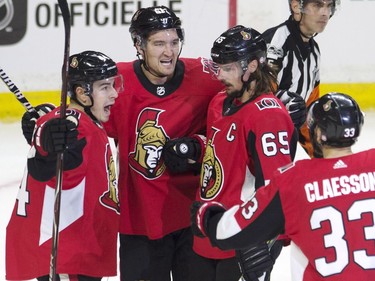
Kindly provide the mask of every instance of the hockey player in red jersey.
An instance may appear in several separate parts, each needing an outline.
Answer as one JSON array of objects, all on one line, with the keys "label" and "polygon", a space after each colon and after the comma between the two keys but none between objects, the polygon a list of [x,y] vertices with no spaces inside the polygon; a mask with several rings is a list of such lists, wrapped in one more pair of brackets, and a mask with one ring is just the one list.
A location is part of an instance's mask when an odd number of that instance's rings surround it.
[{"label": "hockey player in red jersey", "polygon": [[60,106],[36,120],[36,129],[31,141],[32,145],[28,157],[27,168],[19,190],[16,203],[7,228],[6,239],[6,280],[22,280],[36,278],[40,281],[49,280],[53,222],[56,179],[56,169],[57,153],[64,152],[64,158],[58,246],[56,271],[59,275],[56,280],[98,281],[104,276],[115,276],[117,271],[117,240],[119,213],[115,167],[107,135],[101,123],[108,120],[111,110],[122,84],[122,76],[117,74],[116,64],[107,56],[99,52],[87,51],[69,57],[68,82],[68,92],[70,100],[65,119],[60,119]]},{"label": "hockey player in red jersey", "polygon": [[[215,41],[211,50],[211,56],[214,63],[212,69],[216,76],[225,86],[225,90],[219,93],[214,97],[209,106],[207,120],[207,142],[201,168],[200,188],[197,197],[202,202],[218,201],[228,206],[234,205],[240,200],[244,201],[259,187],[265,184],[270,177],[272,172],[280,166],[290,162],[294,157],[297,140],[296,131],[289,115],[283,104],[273,94],[276,83],[276,76],[266,63],[266,45],[264,41],[256,30],[239,25],[229,29],[220,35]],[[265,242],[247,253],[245,258],[243,251],[237,251],[237,257],[235,251],[225,251],[212,247],[208,238],[194,238],[194,250],[197,254],[193,264],[195,269],[192,280],[238,281],[241,275],[238,265],[238,259],[241,263],[246,259],[254,254],[258,255],[266,246],[268,258],[268,248]],[[248,270],[242,267],[244,277],[248,280],[256,280],[262,275],[264,270],[271,270],[273,263],[254,269],[255,264],[246,264],[252,268]],[[184,140],[175,140],[175,151],[182,151]],[[281,251],[281,241],[277,250]],[[249,272],[253,270],[260,272]]]},{"label": "hockey player in red jersey", "polygon": [[375,251],[373,234],[375,206],[375,149],[354,153],[352,147],[360,133],[363,123],[363,115],[358,105],[349,95],[338,93],[329,93],[314,102],[308,111],[307,122],[313,144],[317,149],[322,151],[323,158],[302,160],[279,169],[275,172],[268,186],[262,187],[245,203],[241,202],[225,211],[225,206],[216,202],[209,202],[192,211],[192,222],[204,235],[208,236],[213,244],[223,249],[240,249],[282,233],[288,235],[291,240],[292,281],[328,281],[375,280]]},{"label": "hockey player in red jersey", "polygon": [[[214,80],[209,72],[207,59],[180,58],[184,35],[180,20],[168,7],[158,6],[156,7],[142,8],[135,13],[131,21],[130,31],[139,60],[129,62],[121,62],[117,64],[119,71],[127,80],[125,91],[121,93],[112,111],[109,122],[104,124],[109,136],[117,140],[119,152],[119,190],[121,206],[120,218],[120,269],[122,281],[146,280],[159,281],[170,280],[171,272],[174,281],[188,280],[193,238],[190,227],[189,208],[194,199],[199,178],[192,173],[174,174],[167,169],[161,155],[165,144],[171,139],[205,133],[207,108],[210,100],[223,86],[220,82]],[[203,141],[198,137],[194,137],[194,141]]]}]

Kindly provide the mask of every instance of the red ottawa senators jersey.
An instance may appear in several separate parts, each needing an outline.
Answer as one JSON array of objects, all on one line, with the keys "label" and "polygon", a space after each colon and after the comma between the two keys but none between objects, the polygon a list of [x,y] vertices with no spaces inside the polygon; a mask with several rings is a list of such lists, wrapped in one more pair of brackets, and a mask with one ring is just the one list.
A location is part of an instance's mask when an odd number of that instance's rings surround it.
[{"label": "red ottawa senators jersey", "polygon": [[[206,201],[214,200],[219,202],[228,208],[241,201],[246,201],[254,192],[257,188],[265,184],[277,168],[291,162],[295,155],[297,139],[297,133],[288,113],[282,103],[272,94],[264,94],[243,104],[237,106],[233,104],[233,99],[228,97],[225,92],[218,94],[210,104],[208,115],[208,122],[207,143],[202,165],[200,184],[197,200]],[[207,258],[220,259],[234,257],[234,251],[223,251],[211,245],[208,238],[194,237],[194,251]]]},{"label": "red ottawa senators jersey", "polygon": [[134,235],[144,235],[151,239],[158,239],[170,233],[190,226],[190,218],[189,209],[194,199],[199,182],[199,176],[195,176],[190,173],[171,175],[167,169],[161,157],[163,146],[170,139],[205,133],[207,108],[211,98],[222,89],[223,85],[217,80],[213,79],[207,68],[207,60],[199,58],[195,59],[181,58],[177,63],[174,78],[162,85],[153,85],[144,75],[139,61],[118,64],[119,73],[124,77],[125,86],[111,110],[110,120],[104,124],[109,136],[118,141],[119,156],[119,189],[121,206],[120,219],[120,233]]},{"label": "red ottawa senators jersey", "polygon": [[[78,274],[101,277],[106,276],[115,276],[117,272],[117,241],[119,213],[115,165],[106,133],[100,124],[95,122],[85,113],[75,110],[67,109],[67,115],[74,115],[78,120],[78,142],[71,148],[64,152],[64,168],[62,181],[60,221],[56,273],[61,274]],[[52,243],[52,237],[56,180],[56,157],[44,157],[39,153],[40,143],[38,132],[45,122],[52,118],[58,118],[60,113],[58,108],[48,114],[39,118],[37,122],[37,130],[34,136],[34,140],[29,152],[27,167],[17,197],[16,203],[6,231],[6,280],[22,280],[35,278],[49,274]]]},{"label": "red ottawa senators jersey", "polygon": [[213,242],[222,248],[236,248],[272,238],[277,233],[285,232],[292,241],[291,256],[292,280],[299,281],[350,281],[354,280],[369,281],[375,280],[375,157],[375,149],[341,157],[328,159],[318,158],[310,160],[302,160],[281,169],[272,177],[268,186],[258,189],[255,196],[245,204],[234,206],[210,226],[209,235]]}]

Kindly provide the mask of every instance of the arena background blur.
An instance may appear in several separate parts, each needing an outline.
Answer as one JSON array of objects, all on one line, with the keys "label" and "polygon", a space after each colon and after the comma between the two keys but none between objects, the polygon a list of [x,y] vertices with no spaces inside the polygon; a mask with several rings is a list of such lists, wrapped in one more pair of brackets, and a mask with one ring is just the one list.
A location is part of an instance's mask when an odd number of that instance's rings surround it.
[{"label": "arena background blur", "polygon": [[[70,4],[72,25],[71,36],[71,54],[89,49],[102,51],[118,61],[136,60],[136,53],[133,47],[128,30],[131,17],[138,8],[155,5],[164,5],[172,8],[182,20],[186,38],[182,53],[186,57],[209,57],[212,44],[219,34],[231,26],[238,24],[252,27],[261,32],[283,21],[290,15],[287,0],[169,0],[153,1],[149,0],[135,1],[129,0],[125,1],[113,0],[106,1],[92,0],[67,0]],[[45,102],[60,103],[61,80],[61,67],[63,60],[64,35],[62,18],[56,0],[4,0],[0,6],[0,65],[33,106]],[[365,110],[375,108],[375,41],[371,36],[375,21],[373,14],[375,7],[375,0],[341,0],[340,8],[331,19],[324,32],[316,36],[322,53],[321,76],[321,92],[338,91],[346,92],[354,97]],[[0,122],[13,122],[22,116],[24,109],[3,83],[0,83]]]}]

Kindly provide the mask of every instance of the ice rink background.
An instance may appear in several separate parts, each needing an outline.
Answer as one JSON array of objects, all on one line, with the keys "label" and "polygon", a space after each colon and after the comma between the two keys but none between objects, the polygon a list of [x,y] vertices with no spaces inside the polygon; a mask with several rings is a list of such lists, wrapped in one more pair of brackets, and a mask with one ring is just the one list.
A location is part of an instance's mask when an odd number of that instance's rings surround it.
[{"label": "ice rink background", "polygon": [[[28,146],[22,134],[20,122],[8,124],[0,123],[0,213],[0,239],[1,243],[0,248],[0,281],[5,280],[5,230],[14,205],[19,184],[21,180],[26,161],[26,157],[28,150]],[[353,149],[355,152],[365,150],[374,147],[375,133],[375,111],[366,112],[364,128],[360,137]],[[282,252],[276,263],[272,276],[272,280],[277,281],[287,281],[291,280],[290,275],[289,250],[287,246]],[[306,157],[303,151],[299,150],[297,155],[297,159]],[[118,276],[110,278],[104,278],[103,281],[108,280],[119,280]],[[27,231],[24,228],[19,231]]]}]

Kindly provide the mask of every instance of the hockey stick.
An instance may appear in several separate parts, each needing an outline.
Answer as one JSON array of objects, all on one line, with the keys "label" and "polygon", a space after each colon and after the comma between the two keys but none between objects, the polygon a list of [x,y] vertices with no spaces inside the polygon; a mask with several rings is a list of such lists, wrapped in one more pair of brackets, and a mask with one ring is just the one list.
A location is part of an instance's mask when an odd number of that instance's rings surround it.
[{"label": "hockey stick", "polygon": [[[37,114],[36,110],[35,109],[26,98],[19,89],[13,82],[2,68],[0,66],[0,77],[2,80],[6,85],[11,92],[15,95],[18,100],[24,107],[29,113]],[[36,116],[34,117],[40,117],[38,116],[40,115]]]},{"label": "hockey stick", "polygon": [[[54,217],[52,235],[52,245],[50,263],[50,269],[49,280],[55,281],[57,280],[56,271],[58,251],[59,225],[60,220],[61,198],[62,187],[63,165],[63,153],[57,153],[56,174],[56,179],[54,209]],[[71,28],[70,23],[70,13],[68,5],[67,0],[58,0],[58,2],[62,15],[64,23],[65,36],[64,53],[64,57],[62,69],[62,85],[60,105],[60,118],[65,118],[66,114],[67,92],[67,80],[69,63],[70,41],[70,32]]]}]

